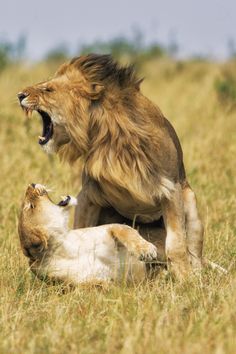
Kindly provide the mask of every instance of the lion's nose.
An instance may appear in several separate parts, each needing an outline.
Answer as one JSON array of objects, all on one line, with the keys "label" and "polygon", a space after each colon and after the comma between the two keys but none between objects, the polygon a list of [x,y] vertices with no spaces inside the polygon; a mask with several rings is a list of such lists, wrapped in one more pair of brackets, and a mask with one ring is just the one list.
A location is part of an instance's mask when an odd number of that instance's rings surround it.
[{"label": "lion's nose", "polygon": [[20,102],[23,102],[21,101],[29,95],[29,94],[23,92],[19,92],[21,93],[17,93],[19,94],[17,95]]}]

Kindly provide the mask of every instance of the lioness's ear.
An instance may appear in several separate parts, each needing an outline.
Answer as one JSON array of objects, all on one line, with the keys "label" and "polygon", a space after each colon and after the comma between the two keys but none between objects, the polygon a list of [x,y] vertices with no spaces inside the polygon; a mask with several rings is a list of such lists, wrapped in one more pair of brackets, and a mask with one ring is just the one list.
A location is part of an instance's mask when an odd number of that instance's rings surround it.
[{"label": "lioness's ear", "polygon": [[90,90],[89,94],[91,99],[94,100],[95,100],[99,99],[102,95],[104,91],[104,86],[98,83],[91,83],[90,86]]},{"label": "lioness's ear", "polygon": [[25,228],[23,225],[19,224],[19,233],[21,245],[23,252],[27,257],[31,257],[36,258],[45,250],[47,249],[48,245],[48,236],[45,230],[40,227],[29,227]]}]

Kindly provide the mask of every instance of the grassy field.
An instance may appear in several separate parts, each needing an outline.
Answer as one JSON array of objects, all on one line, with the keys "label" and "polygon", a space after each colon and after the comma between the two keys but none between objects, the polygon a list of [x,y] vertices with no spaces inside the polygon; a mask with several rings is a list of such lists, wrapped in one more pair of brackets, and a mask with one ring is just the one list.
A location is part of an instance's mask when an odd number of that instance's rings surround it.
[{"label": "grassy field", "polygon": [[222,64],[202,62],[190,62],[176,63],[163,58],[158,61],[151,61],[142,66],[140,73],[146,77],[142,91],[158,104],[177,130],[183,147],[188,177],[198,197],[199,205],[205,228],[205,256],[229,269],[228,275],[221,275],[211,270],[206,270],[198,277],[193,277],[182,283],[175,282],[164,272],[155,280],[138,285],[113,285],[108,289],[101,290],[91,287],[79,287],[73,291],[64,292],[61,286],[48,285],[35,278],[28,270],[28,264],[20,249],[17,231],[17,219],[22,196],[28,183],[43,183],[55,188],[54,198],[64,193],[76,194],[79,187],[78,169],[61,164],[56,157],[48,157],[40,149],[37,143],[38,136],[41,132],[41,125],[36,115],[28,123],[17,104],[16,94],[22,87],[47,78],[53,73],[53,67],[42,64],[31,68],[15,67],[8,68],[0,74],[0,147],[1,151],[0,170],[0,238],[1,248],[0,271],[0,353],[81,353],[85,354],[96,353],[148,354],[157,353],[185,354],[200,353],[236,353],[236,180],[235,176],[236,138],[236,112],[230,99],[219,100],[214,84],[222,76]]}]

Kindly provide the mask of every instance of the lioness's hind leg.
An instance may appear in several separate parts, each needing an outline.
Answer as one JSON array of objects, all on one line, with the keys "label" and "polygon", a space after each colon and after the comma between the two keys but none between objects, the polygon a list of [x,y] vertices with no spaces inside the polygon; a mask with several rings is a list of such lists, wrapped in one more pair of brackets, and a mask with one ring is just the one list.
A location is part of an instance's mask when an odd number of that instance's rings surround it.
[{"label": "lioness's hind leg", "polygon": [[191,263],[193,268],[201,268],[202,264],[202,260],[203,238],[203,226],[198,214],[197,203],[195,194],[188,184],[183,190],[184,207],[185,215],[186,228],[187,238],[187,247],[189,252],[190,258]]},{"label": "lioness's hind leg", "polygon": [[125,225],[114,224],[110,226],[110,232],[113,237],[118,241],[125,246],[130,253],[136,256],[140,260],[145,262],[149,262],[157,260],[157,250],[155,246],[151,243],[147,241],[133,228]]}]

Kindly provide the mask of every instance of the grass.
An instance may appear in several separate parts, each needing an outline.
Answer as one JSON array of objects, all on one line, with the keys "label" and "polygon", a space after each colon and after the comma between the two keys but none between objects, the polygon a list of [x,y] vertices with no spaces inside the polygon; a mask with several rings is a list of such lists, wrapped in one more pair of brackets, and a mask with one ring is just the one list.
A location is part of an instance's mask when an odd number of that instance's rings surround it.
[{"label": "grass", "polygon": [[32,182],[47,184],[55,189],[54,197],[66,193],[77,194],[80,182],[78,168],[73,169],[60,163],[56,157],[48,157],[39,148],[36,141],[41,129],[38,119],[34,115],[31,122],[26,121],[16,101],[16,94],[22,87],[44,79],[52,74],[53,68],[44,64],[33,67],[9,67],[0,74],[0,147],[1,151],[0,210],[0,241],[1,247],[0,270],[0,353],[79,353],[83,354],[116,353],[128,354],[177,353],[189,354],[206,353],[236,353],[236,262],[236,198],[235,160],[236,152],[236,113],[228,101],[220,102],[214,84],[220,77],[223,65],[209,62],[186,62],[178,63],[164,59],[148,62],[142,66],[141,73],[146,79],[143,85],[143,92],[157,103],[176,128],[182,143],[189,180],[197,194],[200,209],[205,226],[205,256],[229,269],[228,275],[221,275],[211,270],[206,270],[198,277],[193,277],[182,283],[175,282],[165,271],[155,280],[138,285],[112,285],[107,289],[100,290],[93,287],[79,287],[72,291],[64,289],[59,285],[48,285],[35,278],[29,271],[27,261],[20,250],[17,232],[17,218],[22,196],[27,185]]}]

